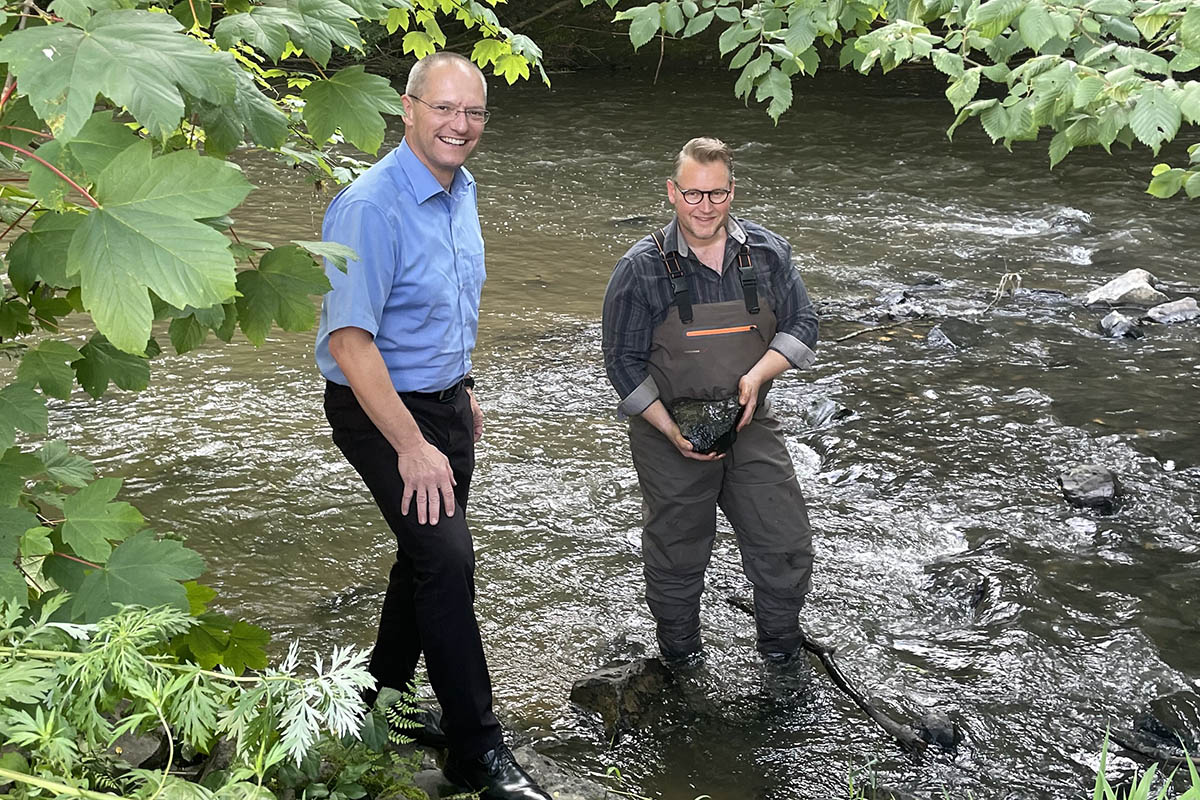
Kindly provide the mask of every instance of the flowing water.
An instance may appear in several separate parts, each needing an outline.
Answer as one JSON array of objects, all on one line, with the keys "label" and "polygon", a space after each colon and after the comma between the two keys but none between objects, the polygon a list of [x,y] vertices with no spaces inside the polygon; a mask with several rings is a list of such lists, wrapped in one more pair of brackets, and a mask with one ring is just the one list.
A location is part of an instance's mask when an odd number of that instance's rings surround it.
[{"label": "flowing water", "polygon": [[[479,611],[502,717],[516,734],[580,773],[619,766],[636,791],[671,800],[838,797],[852,773],[928,796],[1026,798],[1082,796],[1096,770],[1105,724],[1127,727],[1159,695],[1200,689],[1200,324],[1154,326],[1139,340],[1106,340],[1094,329],[1100,315],[1069,299],[1134,266],[1150,269],[1172,297],[1197,294],[1200,257],[1194,205],[1144,196],[1149,155],[1081,153],[1049,173],[1043,146],[1023,145],[1010,155],[969,125],[948,143],[949,108],[942,98],[890,97],[850,78],[799,83],[795,109],[778,125],[733,99],[726,74],[689,82],[556,76],[552,90],[532,85],[493,89],[494,120],[474,161],[488,256],[476,373],[487,422],[470,508],[478,555]],[[823,318],[819,361],[812,369],[780,378],[772,395],[810,504],[819,558],[804,625],[837,648],[842,667],[901,719],[938,707],[960,722],[968,736],[956,754],[910,759],[817,671],[782,677],[765,669],[753,652],[753,622],[724,599],[749,591],[727,525],[717,541],[703,610],[708,661],[661,720],[613,741],[567,699],[572,681],[611,658],[652,649],[652,625],[641,598],[639,492],[600,356],[600,304],[612,264],[636,238],[667,219],[663,180],[674,150],[698,133],[721,136],[738,150],[736,211],[785,235]],[[356,477],[328,439],[310,334],[276,334],[262,349],[239,343],[156,359],[149,391],[56,405],[51,428],[127,483],[125,493],[160,530],[176,530],[207,558],[222,608],[271,628],[278,649],[295,637],[310,649],[369,644],[394,541]],[[286,168],[252,160],[245,168],[258,187],[239,223],[244,238],[315,239],[327,199]],[[1116,514],[1107,517],[1067,506],[1054,483],[1060,470],[1097,461],[1119,472],[1128,495]],[[918,284],[911,292],[928,318],[834,342],[875,323],[881,295]],[[990,305],[1004,272],[1021,272],[1023,289]],[[961,347],[934,347],[930,326],[949,319],[943,328]]]}]

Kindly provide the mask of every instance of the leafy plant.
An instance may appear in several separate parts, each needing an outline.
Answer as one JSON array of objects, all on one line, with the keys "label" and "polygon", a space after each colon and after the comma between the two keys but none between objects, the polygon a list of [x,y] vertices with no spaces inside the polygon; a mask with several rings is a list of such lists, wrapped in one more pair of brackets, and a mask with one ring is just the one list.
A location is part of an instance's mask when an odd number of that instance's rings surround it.
[{"label": "leafy plant", "polygon": [[[1200,82],[1181,77],[1200,67],[1200,0],[777,0],[663,0],[620,10],[613,21],[628,21],[630,41],[636,50],[655,37],[689,38],[723,25],[716,47],[731,69],[740,71],[733,90],[738,97],[768,103],[766,111],[775,121],[793,105],[792,78],[816,73],[824,51],[865,74],[877,66],[886,72],[906,62],[927,61],[947,77],[946,96],[958,114],[947,135],[968,119],[977,118],[990,139],[1009,148],[1016,142],[1036,140],[1043,129],[1051,132],[1049,155],[1052,168],[1077,147],[1142,144],[1155,154],[1177,135],[1183,123],[1200,123]],[[1190,197],[1200,196],[1200,146],[1189,147],[1190,163],[1187,167],[1155,166],[1147,192],[1167,198],[1182,190]],[[613,8],[619,0],[605,0]]]}]

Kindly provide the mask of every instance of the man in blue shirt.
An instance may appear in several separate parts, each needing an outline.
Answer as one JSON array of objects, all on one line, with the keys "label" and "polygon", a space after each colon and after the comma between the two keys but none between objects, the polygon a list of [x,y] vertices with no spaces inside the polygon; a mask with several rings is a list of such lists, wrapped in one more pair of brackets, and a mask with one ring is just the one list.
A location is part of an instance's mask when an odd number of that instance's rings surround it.
[{"label": "man in blue shirt", "polygon": [[[336,197],[326,213],[322,238],[350,246],[357,254],[344,271],[325,265],[332,289],[324,299],[316,349],[317,362],[326,379],[325,408],[335,443],[362,477],[398,540],[397,559],[391,570],[370,670],[380,686],[405,688],[411,680],[422,652],[430,681],[440,703],[448,755],[444,771],[448,779],[490,800],[551,800],[514,761],[492,709],[492,689],[474,610],[474,551],[465,516],[476,442],[483,432],[482,412],[474,397],[471,355],[476,340],[480,294],[485,275],[483,243],[477,213],[475,181],[463,165],[477,144],[488,117],[483,74],[463,56],[442,52],[424,58],[411,69],[403,99],[406,130],[403,142]],[[439,732],[428,727],[416,734],[431,739]]]}]

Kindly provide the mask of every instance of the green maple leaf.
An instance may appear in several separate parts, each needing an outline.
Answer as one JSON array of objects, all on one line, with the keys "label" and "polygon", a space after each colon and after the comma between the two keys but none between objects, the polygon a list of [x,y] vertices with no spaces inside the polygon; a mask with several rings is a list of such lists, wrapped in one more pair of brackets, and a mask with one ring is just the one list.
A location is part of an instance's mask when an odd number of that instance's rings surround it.
[{"label": "green maple leaf", "polygon": [[165,138],[173,132],[183,117],[185,106],[181,88],[217,105],[233,99],[234,91],[230,54],[215,52],[197,39],[179,34],[180,24],[169,15],[130,9],[97,12],[80,28],[58,23],[11,32],[0,43],[0,62],[7,62],[35,111],[45,120],[57,138],[72,140],[91,116],[98,93],[124,107],[156,137]]},{"label": "green maple leaf", "polygon": [[[84,185],[89,184],[121,152],[139,140],[136,134],[125,125],[113,121],[111,111],[94,113],[72,140],[55,139],[39,147],[38,155]],[[31,159],[26,164],[30,172],[29,188],[48,206],[58,205],[68,188],[67,184],[45,166]]]},{"label": "green maple leaf", "polygon": [[62,541],[71,547],[76,555],[85,560],[98,563],[108,560],[112,551],[110,542],[122,540],[139,530],[144,524],[144,519],[137,509],[125,502],[111,502],[120,490],[122,480],[114,478],[103,478],[93,482],[65,500],[63,510],[66,519],[61,530]]},{"label": "green maple leaf", "polygon": [[36,455],[43,466],[46,473],[59,482],[71,487],[82,488],[95,478],[95,469],[91,462],[80,456],[71,453],[67,444],[60,440],[52,440],[44,444]]},{"label": "green maple leaf", "polygon": [[148,385],[150,371],[148,361],[144,356],[135,355],[118,350],[100,334],[95,334],[80,350],[81,358],[73,364],[78,382],[94,398],[101,397],[110,382],[125,390],[140,391]]},{"label": "green maple leaf", "polygon": [[329,283],[323,272],[306,252],[294,244],[273,249],[265,255],[256,270],[244,270],[238,274],[237,287],[240,296],[235,301],[241,329],[250,341],[258,345],[263,344],[273,322],[277,322],[283,330],[296,331],[309,330],[315,324],[316,316],[312,295],[324,294],[329,288]]},{"label": "green maple leaf", "polygon": [[181,581],[197,578],[205,569],[204,561],[199,554],[172,540],[157,540],[152,532],[147,530],[134,535],[113,549],[106,564],[88,573],[78,589],[72,608],[72,617],[91,623],[113,612],[113,604],[136,604],[149,607],[170,605],[185,611],[189,608],[187,593]]},{"label": "green maple leaf", "polygon": [[16,566],[15,562],[19,555],[20,540],[27,530],[38,527],[38,521],[33,514],[22,509],[10,508],[0,508],[0,598],[15,602],[22,607],[27,604],[28,588],[24,577]]},{"label": "green maple leaf", "polygon": [[182,354],[190,351],[200,346],[204,341],[210,328],[200,323],[194,314],[184,317],[179,317],[172,320],[169,327],[169,338],[177,354]]},{"label": "green maple leaf", "polygon": [[0,458],[0,505],[8,507],[16,505],[28,479],[43,471],[41,462],[33,455],[22,452],[18,447],[9,447]]},{"label": "green maple leaf", "polygon": [[403,109],[399,95],[386,79],[366,73],[362,66],[353,66],[339,71],[327,80],[313,81],[300,95],[304,101],[303,118],[310,133],[319,144],[327,141],[339,127],[347,140],[366,153],[376,153],[384,138],[385,123],[381,113],[402,114]]},{"label": "green maple leaf", "polygon": [[353,8],[337,0],[273,0],[247,12],[229,15],[220,21],[215,30],[216,41],[220,47],[227,48],[237,41],[245,41],[277,61],[281,58],[289,39],[321,65],[325,65],[331,56],[333,44],[362,51],[362,39],[354,20],[361,15]]},{"label": "green maple leaf", "polygon": [[35,434],[42,434],[46,432],[48,419],[44,396],[40,395],[29,383],[13,383],[0,390],[0,450],[6,450],[14,444],[16,429]]},{"label": "green maple leaf", "polygon": [[207,611],[207,604],[213,600],[218,594],[215,589],[195,581],[187,581],[183,584],[187,593],[189,604],[189,612],[193,617],[198,617]]},{"label": "green maple leaf", "polygon": [[102,332],[116,347],[129,353],[143,353],[154,315],[147,289],[171,305],[205,307],[226,301],[234,292],[234,263],[224,235],[194,220],[222,216],[241,202],[252,188],[235,166],[187,150],[152,159],[150,141],[135,144],[116,157],[98,177],[95,194],[103,206],[91,212],[72,237],[68,251],[68,271],[80,272],[83,302]]},{"label": "green maple leaf", "polygon": [[310,253],[317,257],[326,259],[342,272],[347,271],[347,261],[356,259],[357,255],[353,249],[337,242],[293,240],[293,244],[300,246]]},{"label": "green maple leaf", "polygon": [[271,148],[279,147],[286,141],[288,130],[288,119],[269,98],[265,96],[247,72],[238,69],[236,76],[236,93],[233,103],[218,105],[201,102],[197,103],[198,118],[205,131],[205,152],[215,156],[224,156],[236,149],[246,137],[258,145]]},{"label": "green maple leaf", "polygon": [[8,251],[9,277],[18,293],[28,292],[34,283],[39,281],[58,288],[70,289],[79,285],[78,275],[67,273],[67,254],[72,236],[87,216],[76,213],[62,213],[52,212],[41,215],[30,229],[17,238]]},{"label": "green maple leaf", "polygon": [[265,647],[270,641],[270,634],[260,627],[216,613],[206,613],[199,617],[199,622],[184,635],[174,640],[175,646],[185,646],[197,664],[206,670],[222,664],[238,676],[248,669],[264,669],[268,663]]},{"label": "green maple leaf", "polygon": [[81,357],[79,351],[64,342],[53,340],[46,340],[27,351],[21,359],[17,372],[19,380],[40,385],[46,395],[62,399],[69,399],[75,380],[75,373],[70,364]]}]

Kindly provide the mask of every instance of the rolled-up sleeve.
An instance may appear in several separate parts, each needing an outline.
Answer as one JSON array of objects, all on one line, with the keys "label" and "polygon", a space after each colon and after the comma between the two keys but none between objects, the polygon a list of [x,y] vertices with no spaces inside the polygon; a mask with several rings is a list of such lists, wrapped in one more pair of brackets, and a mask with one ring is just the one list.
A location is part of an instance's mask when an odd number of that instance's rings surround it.
[{"label": "rolled-up sleeve", "polygon": [[372,203],[358,201],[336,205],[327,213],[322,233],[323,240],[346,245],[356,252],[357,258],[348,260],[345,273],[327,260],[325,271],[332,287],[323,300],[329,332],[348,327],[362,328],[373,336],[378,333],[386,302],[391,291],[398,257],[398,243],[393,226],[388,224],[385,214]]},{"label": "rolled-up sleeve", "polygon": [[769,346],[786,357],[793,367],[802,369],[812,365],[816,359],[815,350],[818,338],[818,318],[814,307],[809,298],[799,271],[791,264],[791,247],[782,237],[774,237],[773,245],[778,249],[779,259],[772,271],[772,275],[777,321],[776,334]]},{"label": "rolled-up sleeve", "polygon": [[603,304],[602,343],[606,371],[609,379],[621,400],[619,411],[628,415],[640,414],[659,396],[658,387],[648,373],[647,363],[652,342],[653,332],[652,314],[637,280],[632,260],[623,257],[617,264],[607,287]]}]

